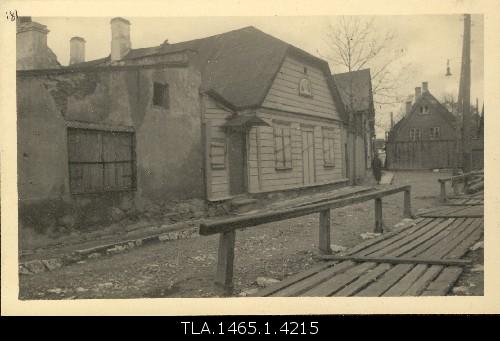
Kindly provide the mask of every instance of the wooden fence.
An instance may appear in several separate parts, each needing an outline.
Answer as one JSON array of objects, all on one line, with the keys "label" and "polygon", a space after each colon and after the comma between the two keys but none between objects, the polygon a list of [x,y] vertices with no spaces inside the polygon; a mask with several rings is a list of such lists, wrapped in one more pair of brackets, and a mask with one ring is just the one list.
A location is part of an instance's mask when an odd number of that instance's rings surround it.
[{"label": "wooden fence", "polygon": [[[455,140],[428,140],[424,141],[413,141],[391,142],[386,142],[386,168],[394,170],[426,169],[445,168],[453,168],[455,164],[456,153]],[[459,159],[459,168],[461,165],[461,160]]]}]

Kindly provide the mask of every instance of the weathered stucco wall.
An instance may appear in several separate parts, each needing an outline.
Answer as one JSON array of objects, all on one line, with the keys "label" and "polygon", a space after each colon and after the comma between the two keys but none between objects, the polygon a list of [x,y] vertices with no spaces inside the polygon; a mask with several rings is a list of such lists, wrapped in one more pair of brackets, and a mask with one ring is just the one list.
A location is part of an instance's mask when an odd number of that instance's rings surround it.
[{"label": "weathered stucco wall", "polygon": [[[190,67],[126,68],[56,74],[19,74],[18,79],[18,187],[22,216],[29,216],[28,211],[50,212],[51,220],[70,211],[83,218],[83,211],[100,216],[89,219],[95,222],[106,217],[108,208],[120,205],[124,200],[133,199],[139,207],[148,202],[162,203],[167,200],[203,197],[204,191],[203,185],[200,104],[198,88],[200,84],[200,73]],[[135,131],[137,190],[99,194],[70,194],[69,185],[67,127],[76,123],[84,128],[112,130],[130,126]],[[152,105],[154,81],[169,83],[170,104],[168,109]],[[94,207],[93,211],[84,207]],[[41,217],[31,217],[32,221]]]}]

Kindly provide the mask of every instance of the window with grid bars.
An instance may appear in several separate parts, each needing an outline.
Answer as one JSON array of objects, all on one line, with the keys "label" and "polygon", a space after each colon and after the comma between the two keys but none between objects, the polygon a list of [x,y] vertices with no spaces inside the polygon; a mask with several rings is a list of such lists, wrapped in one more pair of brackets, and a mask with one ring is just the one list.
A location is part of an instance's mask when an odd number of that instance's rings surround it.
[{"label": "window with grid bars", "polygon": [[70,189],[71,193],[76,194],[105,192],[135,189],[134,134],[129,132],[121,132],[68,128],[68,150]]},{"label": "window with grid bars", "polygon": [[431,127],[430,130],[430,139],[439,139],[440,135],[440,127]]},{"label": "window with grid bars", "polygon": [[291,130],[289,126],[282,125],[274,126],[275,155],[275,167],[277,170],[292,169],[292,164],[291,141]]},{"label": "window with grid bars", "polygon": [[334,130],[330,129],[323,129],[323,146],[324,166],[327,167],[334,167],[335,165],[334,141]]},{"label": "window with grid bars", "polygon": [[410,140],[413,141],[417,141],[421,140],[421,129],[419,128],[411,128],[410,131]]}]

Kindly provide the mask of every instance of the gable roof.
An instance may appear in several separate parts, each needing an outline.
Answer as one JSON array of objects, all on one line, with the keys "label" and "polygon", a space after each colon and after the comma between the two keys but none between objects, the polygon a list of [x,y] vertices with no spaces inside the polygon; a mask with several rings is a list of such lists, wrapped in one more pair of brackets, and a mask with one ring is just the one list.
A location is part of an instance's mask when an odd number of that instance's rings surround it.
[{"label": "gable roof", "polygon": [[[222,101],[232,109],[237,110],[259,107],[263,102],[267,93],[287,54],[295,55],[318,66],[329,80],[331,73],[327,62],[253,27],[249,26],[217,35],[189,41],[172,44],[166,42],[156,47],[133,49],[123,58],[124,62],[142,58],[186,51],[196,51],[196,59],[201,71],[202,79],[201,91],[205,92]],[[327,81],[328,85],[332,94],[341,118],[345,118],[344,109],[340,102],[340,98],[334,83]],[[78,67],[77,63],[72,67]]]},{"label": "gable roof", "polygon": [[352,98],[352,108],[355,112],[370,111],[373,109],[373,102],[371,81],[370,68],[361,70],[331,75],[337,87],[344,105],[351,107],[351,96]]},{"label": "gable roof", "polygon": [[435,113],[442,116],[445,120],[449,124],[454,127],[455,121],[455,116],[449,112],[447,108],[442,104],[428,91],[421,93],[421,95],[412,106],[409,114],[405,114],[394,126],[391,130],[391,135],[398,131],[403,124],[403,123],[407,121],[410,116],[414,114],[419,106],[421,102],[426,101],[432,106],[431,113]]}]

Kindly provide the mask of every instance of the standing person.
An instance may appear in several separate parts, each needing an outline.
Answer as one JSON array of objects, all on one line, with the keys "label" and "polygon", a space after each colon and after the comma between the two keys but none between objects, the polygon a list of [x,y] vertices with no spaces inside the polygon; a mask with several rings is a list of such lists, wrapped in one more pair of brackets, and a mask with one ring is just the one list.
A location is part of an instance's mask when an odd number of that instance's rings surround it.
[{"label": "standing person", "polygon": [[372,169],[373,175],[378,184],[380,184],[382,169],[382,162],[379,157],[377,152],[376,151],[373,159],[372,162]]}]

